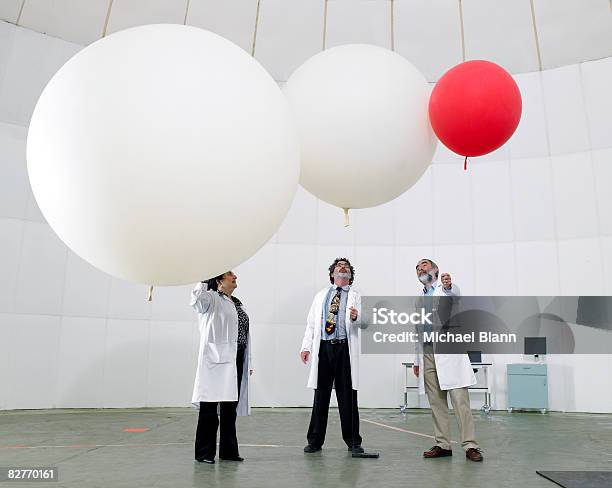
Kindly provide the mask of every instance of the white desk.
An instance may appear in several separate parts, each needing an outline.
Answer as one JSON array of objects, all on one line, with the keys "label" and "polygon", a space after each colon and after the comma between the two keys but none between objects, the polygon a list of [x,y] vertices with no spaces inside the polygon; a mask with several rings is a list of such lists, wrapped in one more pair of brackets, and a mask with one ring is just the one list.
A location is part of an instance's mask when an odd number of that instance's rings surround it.
[{"label": "white desk", "polygon": [[[488,368],[493,365],[491,363],[472,363],[471,365],[474,370],[483,370],[485,381],[485,387],[473,386],[469,387],[468,390],[473,391],[480,391],[484,393],[484,403],[480,410],[488,414],[491,409],[491,390],[489,380]],[[408,396],[409,390],[414,390],[418,392],[418,385],[411,385],[409,379],[414,376],[412,370],[414,362],[402,362],[405,368],[404,395],[404,404],[400,406],[400,411],[403,413],[408,409]]]}]

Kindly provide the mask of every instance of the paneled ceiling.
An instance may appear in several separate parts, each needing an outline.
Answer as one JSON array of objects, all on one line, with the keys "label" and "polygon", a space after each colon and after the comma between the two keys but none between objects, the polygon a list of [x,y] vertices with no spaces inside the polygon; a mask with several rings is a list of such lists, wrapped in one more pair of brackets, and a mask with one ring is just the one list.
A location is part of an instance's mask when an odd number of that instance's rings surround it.
[{"label": "paneled ceiling", "polygon": [[152,23],[184,23],[204,28],[224,36],[255,55],[278,81],[283,81],[306,59],[323,48],[353,42],[371,43],[394,49],[414,63],[430,81],[435,81],[444,71],[465,59],[490,59],[514,73],[540,70],[612,56],[612,0],[0,0],[0,18],[23,27],[82,45],[86,45],[110,33],[136,25]]}]

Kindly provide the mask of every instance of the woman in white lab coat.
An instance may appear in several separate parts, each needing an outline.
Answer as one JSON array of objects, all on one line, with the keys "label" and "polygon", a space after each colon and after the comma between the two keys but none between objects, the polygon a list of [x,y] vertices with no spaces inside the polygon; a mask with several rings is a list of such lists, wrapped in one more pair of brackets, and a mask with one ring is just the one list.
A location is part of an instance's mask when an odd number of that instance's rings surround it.
[{"label": "woman in white lab coat", "polygon": [[195,442],[195,460],[210,464],[215,463],[217,430],[220,425],[219,455],[222,460],[243,461],[239,454],[236,433],[236,415],[250,415],[250,408],[248,394],[248,378],[252,372],[250,350],[249,320],[243,305],[237,298],[232,295],[237,286],[236,281],[237,277],[231,270],[221,275],[196,285],[192,292],[190,304],[198,314],[200,342],[192,402],[199,410],[198,423]]}]

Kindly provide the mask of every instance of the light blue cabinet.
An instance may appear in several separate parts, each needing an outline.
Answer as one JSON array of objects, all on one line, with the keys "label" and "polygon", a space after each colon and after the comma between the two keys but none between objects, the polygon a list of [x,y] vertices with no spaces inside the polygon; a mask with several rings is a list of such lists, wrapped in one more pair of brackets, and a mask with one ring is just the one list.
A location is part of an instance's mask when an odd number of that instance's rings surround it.
[{"label": "light blue cabinet", "polygon": [[540,409],[544,414],[548,408],[548,393],[547,366],[544,364],[536,364],[518,363],[518,364],[507,364],[508,408],[509,413],[515,408],[536,409]]}]

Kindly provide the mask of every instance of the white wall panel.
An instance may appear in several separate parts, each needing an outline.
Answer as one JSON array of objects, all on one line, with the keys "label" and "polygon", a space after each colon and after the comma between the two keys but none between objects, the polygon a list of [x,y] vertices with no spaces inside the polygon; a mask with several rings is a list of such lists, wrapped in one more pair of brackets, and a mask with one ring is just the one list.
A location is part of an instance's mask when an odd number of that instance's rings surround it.
[{"label": "white wall panel", "polygon": [[14,34],[11,54],[8,60],[5,75],[0,90],[0,120],[25,127],[29,125],[29,121],[35,105],[45,85],[60,67],[73,55],[80,50],[81,46],[45,36],[23,28],[17,28]]},{"label": "white wall panel", "polygon": [[306,2],[299,0],[262,0],[260,7],[260,14],[255,53],[255,58],[260,61],[276,80],[286,81],[293,71],[309,58],[322,50],[323,38],[324,0],[310,0]]},{"label": "white wall panel", "polygon": [[175,406],[182,407],[189,406],[191,401],[194,381],[193,368],[193,359],[191,355],[192,343],[192,327],[190,322],[152,321],[150,325],[150,338],[148,356],[147,381],[146,387],[147,395],[146,406]]},{"label": "white wall panel", "polygon": [[464,22],[466,59],[483,59],[492,61],[500,65],[510,72],[520,72],[533,71],[538,69],[536,45],[532,22],[530,0],[498,0],[494,2],[487,0],[466,0],[462,2]]},{"label": "white wall panel", "polygon": [[433,165],[432,170],[433,190],[432,197],[434,232],[434,244],[438,245],[447,244],[458,244],[471,243],[473,239],[473,218],[471,198],[470,171],[464,171],[462,165]]},{"label": "white wall panel", "polygon": [[510,243],[497,243],[493,244],[478,244],[474,246],[475,280],[475,295],[484,295],[512,296],[517,294],[514,244]]},{"label": "white wall panel", "polygon": [[108,24],[107,34],[139,25],[162,23],[184,24],[187,3],[187,0],[174,0],[171,2],[164,0],[114,0]]},{"label": "white wall panel", "polygon": [[610,90],[610,85],[612,81],[612,56],[604,59],[582,64],[580,66],[582,77],[582,87],[586,105],[587,117],[591,143],[593,149],[612,148],[612,117],[609,116],[612,112],[612,90]]},{"label": "white wall panel", "polygon": [[510,185],[508,183],[510,179],[510,170],[508,162],[475,162],[470,168],[471,175],[474,241],[483,243],[488,242],[513,241],[513,217]]},{"label": "white wall panel", "polygon": [[20,313],[61,315],[63,293],[66,270],[67,249],[48,225],[30,222],[25,225],[16,296],[16,311]]},{"label": "white wall panel", "polygon": [[278,230],[278,242],[282,244],[286,243],[299,244],[312,244],[316,243],[317,227],[317,217],[318,199],[299,185],[292,205],[286,217]]},{"label": "white wall panel", "polygon": [[62,314],[67,316],[88,317],[107,317],[111,277],[83,260],[71,251],[69,251],[67,259],[62,308]]},{"label": "white wall panel", "polygon": [[544,98],[549,136],[551,155],[585,151],[589,149],[589,139],[584,101],[578,64],[542,72],[544,92]]},{"label": "white wall panel", "polygon": [[[276,269],[276,277],[271,272],[268,279],[275,282],[277,291],[276,302],[276,312],[273,321],[278,324],[297,324],[304,325],[314,296],[317,291],[315,277],[317,273],[316,264],[316,247],[311,245],[294,245],[278,245],[276,257],[277,262]],[[245,306],[250,306],[245,302]]]},{"label": "white wall panel", "polygon": [[514,234],[517,241],[554,239],[556,234],[551,164],[549,158],[515,159],[511,163],[511,182],[513,206]]},{"label": "white wall panel", "polygon": [[602,295],[604,292],[603,283],[602,254],[599,239],[589,238],[591,239],[573,239],[559,242],[559,261],[560,295]]},{"label": "white wall panel", "polygon": [[0,18],[12,23],[16,23],[24,0],[3,0],[0,4]]},{"label": "white wall panel", "polygon": [[578,62],[612,56],[612,16],[610,10],[609,2],[604,1],[564,0],[534,0],[535,9],[543,67],[547,69]]},{"label": "white wall panel", "polygon": [[101,37],[109,5],[109,0],[26,0],[20,20],[20,25],[29,29],[47,34],[47,35],[83,45],[90,44]]},{"label": "white wall panel", "polygon": [[14,312],[20,258],[22,250],[22,244],[24,229],[24,222],[19,220],[0,218],[0,312]]},{"label": "white wall panel", "polygon": [[[430,0],[426,2],[419,0],[395,0],[394,5],[395,48],[398,53],[405,57],[417,67],[429,81],[435,81],[448,70],[462,61],[461,42],[461,28],[459,12],[459,2],[455,0]],[[433,24],[436,28],[432,29]]]},{"label": "white wall panel", "polygon": [[424,245],[433,243],[433,230],[434,226],[433,219],[432,184],[432,170],[431,165],[419,180],[409,189],[393,201],[394,211],[395,244],[400,245]]},{"label": "white wall panel", "polygon": [[559,279],[559,268],[558,247],[556,241],[542,241],[516,242],[516,263],[517,295],[550,296],[555,295],[560,293]]},{"label": "white wall panel", "polygon": [[513,76],[521,92],[522,102],[522,110],[521,119],[515,132],[507,144],[509,148],[510,159],[533,157],[540,157],[548,155],[548,137],[546,123],[546,115],[544,107],[542,81],[542,73],[537,72],[517,75]]},{"label": "white wall panel", "polygon": [[196,26],[213,32],[237,44],[250,54],[252,46],[256,15],[257,0],[225,0],[221,2],[214,0],[190,0],[187,18],[187,24]]},{"label": "white wall panel", "polygon": [[601,235],[612,235],[612,193],[609,186],[612,179],[612,149],[596,151],[592,153],[595,184],[597,201],[597,212],[599,216],[599,227]]},{"label": "white wall panel", "polygon": [[591,157],[589,153],[579,153],[562,156],[552,156],[552,164],[553,186],[558,239],[589,237],[596,235],[598,231],[598,217],[595,193],[595,185]]},{"label": "white wall panel", "polygon": [[142,320],[116,320],[112,319],[107,321],[107,331],[106,335],[103,392],[103,408],[119,408],[145,406],[147,401],[148,367],[150,322]]},{"label": "white wall panel", "polygon": [[102,397],[105,354],[106,320],[102,318],[70,317],[62,317],[61,322],[58,365],[58,377],[56,399],[56,405],[60,408],[89,408],[94,407],[101,408],[104,402]]},{"label": "white wall panel", "polygon": [[329,48],[344,44],[372,44],[391,49],[391,21],[390,0],[329,0],[328,5],[327,28],[327,41],[325,45]]},{"label": "white wall panel", "polygon": [[151,319],[152,303],[147,300],[148,296],[148,288],[146,285],[138,284],[112,277],[110,286],[107,317],[117,319]]},{"label": "white wall panel", "polygon": [[12,373],[8,387],[8,392],[7,408],[14,409],[37,408],[55,408],[56,388],[58,376],[58,357],[60,333],[60,317],[44,315],[19,315],[3,316],[2,320],[12,329],[9,353],[9,369]]},{"label": "white wall panel", "polygon": [[26,211],[30,191],[25,159],[25,151],[26,131],[23,127],[4,123],[0,123],[0,217],[23,219]]}]

